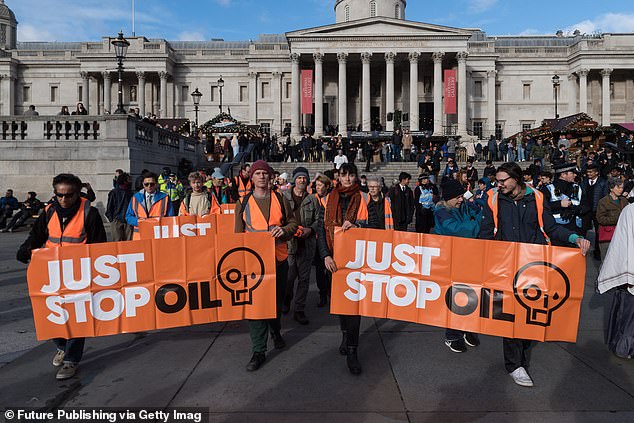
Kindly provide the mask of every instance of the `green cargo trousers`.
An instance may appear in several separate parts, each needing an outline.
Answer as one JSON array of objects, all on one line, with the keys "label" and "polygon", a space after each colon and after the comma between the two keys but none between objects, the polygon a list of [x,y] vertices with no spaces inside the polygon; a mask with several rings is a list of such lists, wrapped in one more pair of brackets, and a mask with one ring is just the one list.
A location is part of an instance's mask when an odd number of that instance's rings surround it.
[{"label": "green cargo trousers", "polygon": [[281,262],[277,262],[276,269],[276,302],[277,316],[275,319],[261,320],[249,320],[249,328],[252,345],[252,352],[263,353],[267,351],[268,332],[281,331],[281,312],[286,290],[288,267],[287,259]]}]

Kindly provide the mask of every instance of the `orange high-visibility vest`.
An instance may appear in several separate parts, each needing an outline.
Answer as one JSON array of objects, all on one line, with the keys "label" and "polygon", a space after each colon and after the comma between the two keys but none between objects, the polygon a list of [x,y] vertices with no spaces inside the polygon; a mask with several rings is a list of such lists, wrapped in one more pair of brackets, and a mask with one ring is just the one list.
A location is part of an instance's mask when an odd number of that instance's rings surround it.
[{"label": "orange high-visibility vest", "polygon": [[[391,205],[391,201],[387,195],[384,199],[384,224],[386,230],[393,230],[394,226]],[[367,213],[367,208],[371,200],[370,194],[362,192],[362,198],[365,205],[366,211]]]},{"label": "orange high-visibility vest", "polygon": [[[242,217],[244,224],[245,232],[269,232],[271,227],[277,226],[281,227],[286,224],[285,213],[283,207],[283,201],[281,195],[271,191],[271,200],[270,204],[269,217],[268,221],[266,220],[251,192],[246,196],[242,202]],[[278,262],[286,260],[288,256],[288,252],[287,241],[282,241],[276,238],[275,245],[275,255]]]},{"label": "orange high-visibility vest", "polygon": [[317,193],[316,196],[321,206],[325,209],[326,205],[328,201],[329,194],[326,194],[324,197],[320,197]]},{"label": "orange high-visibility vest", "polygon": [[[153,217],[163,217],[167,215],[168,205],[169,198],[166,196],[160,201],[153,203],[148,213],[141,203],[140,204],[134,195],[131,200],[132,205],[132,209],[138,219],[145,219]],[[133,240],[140,240],[140,235],[138,226],[133,227]]]},{"label": "orange high-visibility vest", "polygon": [[[487,192],[488,198],[487,203],[492,212],[494,224],[494,238],[497,234],[498,230],[498,188],[492,188]],[[534,194],[536,204],[538,221],[539,227],[548,245],[551,243],[549,238],[544,229],[543,214],[544,209],[543,204],[543,194],[536,189],[531,189]]]},{"label": "orange high-visibility vest", "polygon": [[239,175],[235,177],[235,182],[238,188],[238,194],[240,199],[243,199],[248,193],[252,191],[252,183],[250,179],[248,180],[246,184],[243,181],[240,175]]},{"label": "orange high-visibility vest", "polygon": [[87,238],[85,228],[85,224],[90,208],[90,202],[81,196],[80,200],[81,204],[78,211],[65,226],[62,231],[59,217],[58,217],[54,207],[50,203],[45,209],[47,216],[48,238],[46,242],[45,247],[49,248],[57,246],[65,246],[81,244],[86,244]]},{"label": "orange high-visibility vest", "polygon": [[[203,215],[214,214],[220,214],[220,206],[217,200],[213,194],[207,192],[207,197],[210,202],[210,207],[209,212]],[[180,205],[179,212],[179,216],[190,216],[189,207],[191,199],[191,192],[183,200]]]}]

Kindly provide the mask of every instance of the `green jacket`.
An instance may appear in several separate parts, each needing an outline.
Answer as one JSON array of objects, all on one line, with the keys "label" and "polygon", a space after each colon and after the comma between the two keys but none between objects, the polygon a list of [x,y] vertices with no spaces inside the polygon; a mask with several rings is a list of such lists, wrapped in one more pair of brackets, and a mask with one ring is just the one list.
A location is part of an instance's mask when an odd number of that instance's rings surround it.
[{"label": "green jacket", "polygon": [[546,157],[548,152],[547,147],[543,145],[539,145],[537,144],[533,146],[532,150],[532,154],[534,158],[538,159],[542,159]]},{"label": "green jacket", "polygon": [[[315,251],[316,245],[316,237],[318,222],[318,217],[320,206],[319,202],[315,194],[310,194],[304,198],[299,208],[295,212],[295,217],[298,224],[302,227],[312,229],[312,234],[307,238],[303,239],[305,248],[310,251]],[[288,241],[288,254],[296,254],[298,246],[298,237],[294,237]],[[293,207],[292,188],[291,188],[281,193]]]}]

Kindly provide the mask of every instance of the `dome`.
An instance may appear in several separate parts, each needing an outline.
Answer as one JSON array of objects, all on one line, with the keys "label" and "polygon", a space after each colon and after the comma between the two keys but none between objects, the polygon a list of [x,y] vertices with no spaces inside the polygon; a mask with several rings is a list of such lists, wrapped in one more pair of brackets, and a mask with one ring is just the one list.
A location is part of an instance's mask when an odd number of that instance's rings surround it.
[{"label": "dome", "polygon": [[337,0],[335,4],[336,22],[339,23],[362,19],[377,17],[382,17],[400,19],[405,19],[406,0]]},{"label": "dome", "polygon": [[4,5],[4,0],[0,0],[0,19],[5,19],[9,20],[14,23],[18,22],[17,21],[15,15],[11,9],[5,4]]}]

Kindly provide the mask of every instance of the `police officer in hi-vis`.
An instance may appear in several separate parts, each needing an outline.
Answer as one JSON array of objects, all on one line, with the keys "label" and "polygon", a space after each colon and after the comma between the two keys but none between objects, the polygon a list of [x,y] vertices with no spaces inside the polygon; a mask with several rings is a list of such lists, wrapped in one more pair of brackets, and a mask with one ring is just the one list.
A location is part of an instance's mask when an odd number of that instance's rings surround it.
[{"label": "police officer in hi-vis", "polygon": [[[89,201],[81,196],[82,182],[77,176],[70,174],[59,174],[53,180],[54,196],[52,201],[46,206],[45,211],[37,218],[27,239],[20,247],[17,254],[17,260],[27,264],[31,258],[31,254],[34,249],[107,242],[107,236],[98,210],[90,205]],[[58,367],[62,366],[56,374],[57,380],[65,380],[74,376],[83,354],[85,338],[74,338],[70,339],[54,338],[57,349],[52,361],[53,366]]]}]

